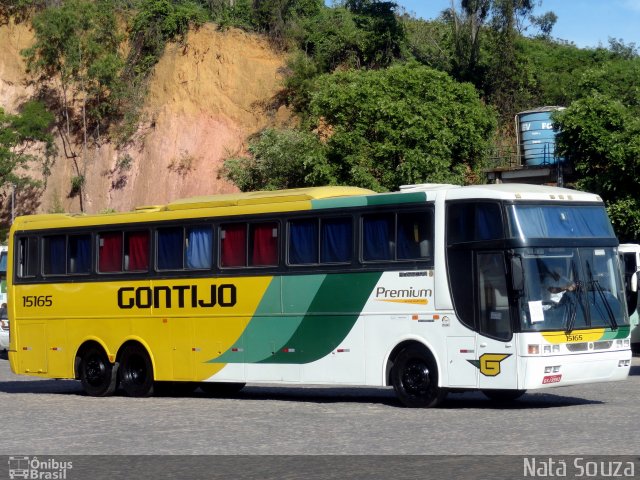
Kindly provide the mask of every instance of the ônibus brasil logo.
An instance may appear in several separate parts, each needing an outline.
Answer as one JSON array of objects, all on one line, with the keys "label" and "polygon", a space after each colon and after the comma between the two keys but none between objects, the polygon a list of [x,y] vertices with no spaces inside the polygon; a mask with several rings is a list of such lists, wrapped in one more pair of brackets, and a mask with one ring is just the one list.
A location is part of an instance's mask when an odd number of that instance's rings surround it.
[{"label": "\u00f4nibus brasil logo", "polygon": [[52,480],[63,480],[67,479],[67,471],[73,468],[72,461],[61,461],[51,458],[41,460],[36,457],[22,456],[10,456],[8,461],[9,469],[9,477],[11,480],[20,478],[25,479]]}]

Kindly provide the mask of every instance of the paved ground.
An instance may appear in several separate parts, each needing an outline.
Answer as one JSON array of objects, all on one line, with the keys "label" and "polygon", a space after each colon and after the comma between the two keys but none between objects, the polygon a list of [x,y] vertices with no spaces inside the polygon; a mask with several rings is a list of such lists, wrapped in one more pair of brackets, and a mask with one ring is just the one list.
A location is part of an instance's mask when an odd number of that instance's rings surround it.
[{"label": "paved ground", "polygon": [[308,454],[435,454],[598,455],[634,455],[640,453],[640,437],[637,414],[640,389],[640,358],[635,357],[630,378],[623,382],[554,389],[543,393],[527,394],[510,408],[499,408],[478,393],[451,395],[442,409],[401,409],[391,389],[351,388],[248,386],[237,398],[215,399],[196,393],[187,397],[160,397],[136,399],[122,397],[94,398],[85,396],[77,381],[40,380],[11,374],[7,360],[0,360],[0,402],[2,406],[0,455],[123,454],[267,454],[287,455]]}]

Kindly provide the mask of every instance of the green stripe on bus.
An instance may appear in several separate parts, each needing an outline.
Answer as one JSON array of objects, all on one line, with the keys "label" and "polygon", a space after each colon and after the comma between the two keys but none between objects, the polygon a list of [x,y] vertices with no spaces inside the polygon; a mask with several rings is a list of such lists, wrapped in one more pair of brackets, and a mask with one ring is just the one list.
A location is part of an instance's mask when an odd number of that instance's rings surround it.
[{"label": "green stripe on bus", "polygon": [[601,339],[602,340],[610,340],[627,338],[630,332],[630,328],[629,324],[624,326],[620,326],[617,330],[611,330],[607,329]]},{"label": "green stripe on bus", "polygon": [[[238,354],[230,349],[207,363],[254,363],[266,359],[281,349],[284,344],[290,339],[298,328],[327,275],[300,275],[302,276],[275,277],[270,284],[253,317],[238,340],[231,348],[242,348],[244,353],[239,360]],[[281,286],[285,294],[281,306]],[[285,315],[280,315],[281,308],[284,309]],[[297,312],[300,315],[290,315]]]},{"label": "green stripe on bus", "polygon": [[316,200],[311,200],[312,209],[322,209],[339,208],[356,207],[367,206],[367,197],[361,196],[356,197],[345,197],[331,198]]},{"label": "green stripe on bus", "polygon": [[379,194],[374,196],[341,197],[313,200],[311,201],[312,209],[317,209],[340,208],[366,206],[391,205],[395,204],[416,203],[424,203],[426,200],[426,192],[412,192],[410,193]]},{"label": "green stripe on bus", "polygon": [[296,364],[309,363],[319,359],[331,353],[344,339],[352,329],[381,275],[380,272],[369,273],[328,275],[310,306],[299,327],[291,338],[276,352],[268,358],[264,359],[259,363],[279,363]]},{"label": "green stripe on bus", "polygon": [[380,194],[376,196],[367,196],[367,205],[371,206],[388,205],[408,203],[424,203],[426,200],[426,192],[413,192],[411,193]]}]

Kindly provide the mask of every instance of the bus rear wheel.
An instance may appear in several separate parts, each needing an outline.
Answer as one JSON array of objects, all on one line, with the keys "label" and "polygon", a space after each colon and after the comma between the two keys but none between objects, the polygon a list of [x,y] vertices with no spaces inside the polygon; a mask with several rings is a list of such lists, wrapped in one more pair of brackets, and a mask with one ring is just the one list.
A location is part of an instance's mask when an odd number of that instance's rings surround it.
[{"label": "bus rear wheel", "polygon": [[423,347],[412,345],[403,349],[395,359],[391,372],[391,381],[397,396],[402,404],[407,407],[418,408],[434,407],[441,403],[446,396],[447,392],[438,386],[438,379],[437,366],[431,355]]},{"label": "bus rear wheel", "polygon": [[153,394],[154,379],[153,368],[150,358],[145,348],[138,344],[133,343],[125,346],[121,354],[119,370],[120,385],[126,394],[131,397],[146,397]]},{"label": "bus rear wheel", "polygon": [[116,376],[114,366],[110,363],[106,354],[102,348],[96,345],[90,345],[82,351],[78,368],[79,377],[83,388],[88,395],[99,397],[111,395],[116,390]]}]

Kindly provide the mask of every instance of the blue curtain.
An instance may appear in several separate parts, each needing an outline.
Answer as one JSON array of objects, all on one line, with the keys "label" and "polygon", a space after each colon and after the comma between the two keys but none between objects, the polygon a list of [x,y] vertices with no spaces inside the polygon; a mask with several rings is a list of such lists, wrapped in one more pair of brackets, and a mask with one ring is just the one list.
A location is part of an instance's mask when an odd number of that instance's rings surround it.
[{"label": "blue curtain", "polygon": [[290,223],[289,254],[289,264],[312,264],[318,262],[318,219],[308,219],[306,220],[293,221]]},{"label": "blue curtain", "polygon": [[497,204],[487,203],[480,203],[476,205],[475,214],[476,230],[474,240],[478,241],[483,240],[501,239],[503,237],[502,230],[502,221],[499,208]]},{"label": "blue curtain", "polygon": [[83,235],[81,236],[70,236],[68,248],[69,248],[69,260],[68,273],[89,273],[91,269],[91,235]]},{"label": "blue curtain", "polygon": [[157,243],[158,247],[157,258],[157,268],[160,270],[174,270],[183,268],[183,228],[171,228],[169,229],[159,229],[157,233]]},{"label": "blue curtain", "polygon": [[185,253],[187,268],[192,269],[206,269],[211,267],[212,257],[212,230],[210,226],[194,227],[189,229],[187,234],[188,242],[187,248]]},{"label": "blue curtain", "polygon": [[345,263],[351,261],[352,251],[352,222],[351,218],[341,218],[337,219],[327,219],[322,221],[321,230],[321,263]]},{"label": "blue curtain", "polygon": [[598,237],[609,238],[615,236],[609,221],[604,207],[576,206],[572,207],[564,206],[517,206],[513,208],[511,222],[514,235],[522,235],[529,238],[565,238]]},{"label": "blue curtain", "polygon": [[45,274],[66,274],[66,237],[63,235],[58,236],[46,237],[45,262]]},{"label": "blue curtain", "polygon": [[377,216],[365,216],[363,223],[363,258],[365,261],[392,260],[392,255],[391,248],[392,216],[388,215],[381,215]]}]

